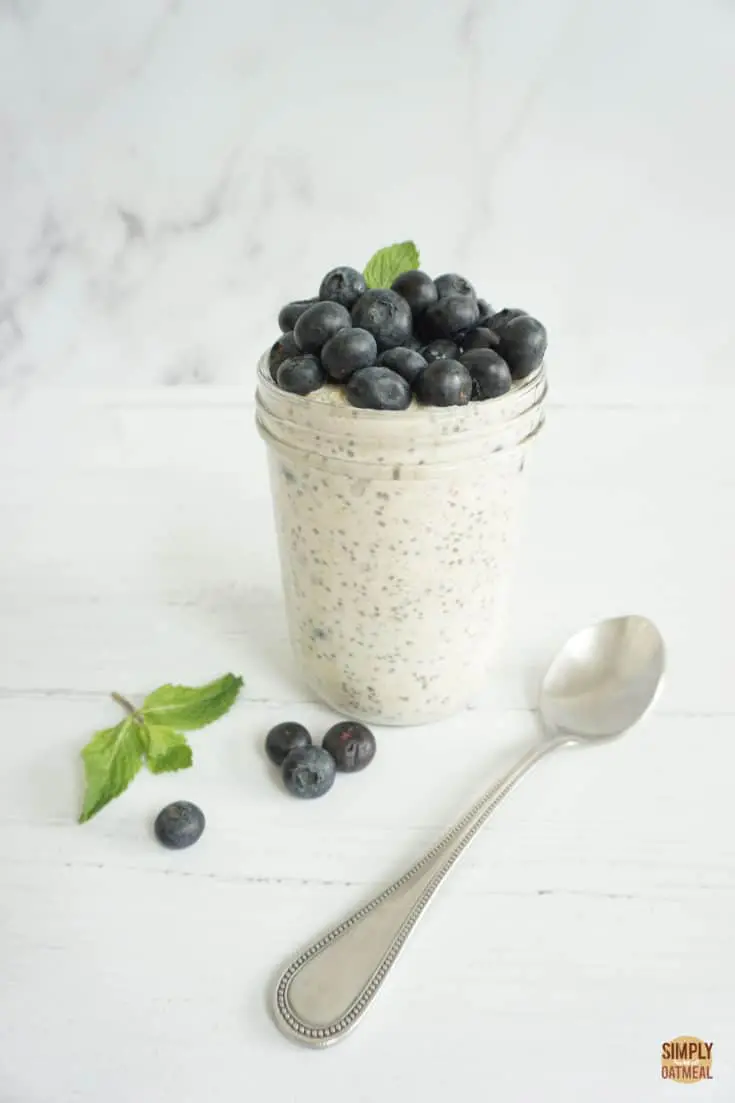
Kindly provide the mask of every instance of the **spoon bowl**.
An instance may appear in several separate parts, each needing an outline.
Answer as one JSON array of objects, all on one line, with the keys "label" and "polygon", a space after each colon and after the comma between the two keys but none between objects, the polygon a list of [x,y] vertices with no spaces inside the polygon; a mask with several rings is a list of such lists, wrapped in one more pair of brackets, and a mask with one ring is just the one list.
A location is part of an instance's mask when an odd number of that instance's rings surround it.
[{"label": "spoon bowl", "polygon": [[635,615],[607,619],[582,630],[569,639],[552,662],[543,681],[540,699],[540,709],[548,735],[558,738],[566,736],[569,742],[596,742],[617,737],[638,723],[654,703],[662,683],[665,667],[665,646],[658,628],[647,618]]}]

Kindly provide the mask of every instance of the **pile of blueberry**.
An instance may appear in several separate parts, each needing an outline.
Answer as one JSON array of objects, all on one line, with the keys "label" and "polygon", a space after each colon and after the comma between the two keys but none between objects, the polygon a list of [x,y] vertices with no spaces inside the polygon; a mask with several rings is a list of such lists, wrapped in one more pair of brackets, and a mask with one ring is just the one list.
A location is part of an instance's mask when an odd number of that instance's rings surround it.
[{"label": "pile of blueberry", "polygon": [[500,397],[510,389],[513,381],[526,377],[540,366],[547,348],[547,333],[542,323],[522,310],[508,308],[495,312],[466,279],[456,274],[445,274],[434,280],[421,270],[407,270],[396,278],[390,289],[367,289],[363,274],[348,266],[331,270],[322,281],[318,298],[291,302],[282,308],[278,319],[282,334],[271,348],[269,363],[272,379],[285,391],[305,396],[329,382],[344,385],[346,397],[356,407],[397,411],[408,407],[413,397],[424,405],[453,406]]},{"label": "pile of blueberry", "polygon": [[293,795],[302,799],[311,799],[322,796],[331,789],[337,772],[354,773],[367,767],[375,756],[376,742],[373,733],[362,724],[352,721],[341,721],[332,726],[324,736],[321,747],[313,745],[311,734],[302,724],[295,722],[282,722],[268,732],[265,743],[266,755],[279,768],[285,788]]},{"label": "pile of blueberry", "polygon": [[[286,790],[300,799],[312,799],[323,795],[331,789],[337,772],[354,773],[366,768],[375,757],[376,743],[374,735],[365,725],[352,721],[342,721],[333,725],[324,735],[321,746],[313,745],[311,734],[302,724],[295,722],[283,722],[272,728],[266,738],[265,747],[268,758],[279,768]],[[197,843],[206,826],[205,816],[198,806],[188,801],[180,800],[168,805],[159,812],[154,824],[155,834],[160,843],[170,849],[183,849]]]}]

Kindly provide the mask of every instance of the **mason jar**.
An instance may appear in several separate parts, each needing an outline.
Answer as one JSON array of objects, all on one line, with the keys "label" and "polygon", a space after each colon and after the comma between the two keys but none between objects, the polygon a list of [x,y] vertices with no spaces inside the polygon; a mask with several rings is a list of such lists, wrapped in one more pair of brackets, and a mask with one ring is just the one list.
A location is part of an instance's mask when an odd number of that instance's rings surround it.
[{"label": "mason jar", "polygon": [[272,381],[266,354],[257,367],[256,426],[268,447],[270,479],[289,635],[303,678],[319,697],[342,715],[380,725],[417,725],[458,713],[480,691],[501,641],[523,505],[524,469],[528,449],[542,426],[546,379],[543,365],[501,397],[443,409],[413,403],[406,411],[374,411],[350,406],[340,386],[330,384],[304,397],[285,392]]}]

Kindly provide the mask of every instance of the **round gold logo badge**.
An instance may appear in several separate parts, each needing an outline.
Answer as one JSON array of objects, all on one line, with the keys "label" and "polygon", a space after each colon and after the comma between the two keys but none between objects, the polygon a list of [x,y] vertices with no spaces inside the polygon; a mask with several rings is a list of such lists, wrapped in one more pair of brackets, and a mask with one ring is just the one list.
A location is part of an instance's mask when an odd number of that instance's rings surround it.
[{"label": "round gold logo badge", "polygon": [[691,1036],[680,1036],[663,1044],[661,1056],[661,1077],[686,1084],[712,1079],[712,1052],[713,1044]]}]

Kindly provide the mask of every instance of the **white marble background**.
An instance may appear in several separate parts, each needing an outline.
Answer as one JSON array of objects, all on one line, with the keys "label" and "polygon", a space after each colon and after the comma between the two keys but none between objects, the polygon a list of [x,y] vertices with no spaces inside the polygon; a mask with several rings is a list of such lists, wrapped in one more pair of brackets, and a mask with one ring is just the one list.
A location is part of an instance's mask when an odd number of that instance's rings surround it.
[{"label": "white marble background", "polygon": [[735,243],[735,4],[730,0],[275,0],[132,0],[113,5],[94,0],[0,0],[0,383],[7,388],[250,383],[253,357],[275,334],[275,313],[283,301],[313,293],[324,270],[337,263],[362,264],[377,246],[413,236],[430,271],[461,270],[496,304],[522,305],[548,322],[557,385],[575,390],[600,388],[625,400],[629,394],[705,393],[730,384],[735,343],[732,260]]}]

